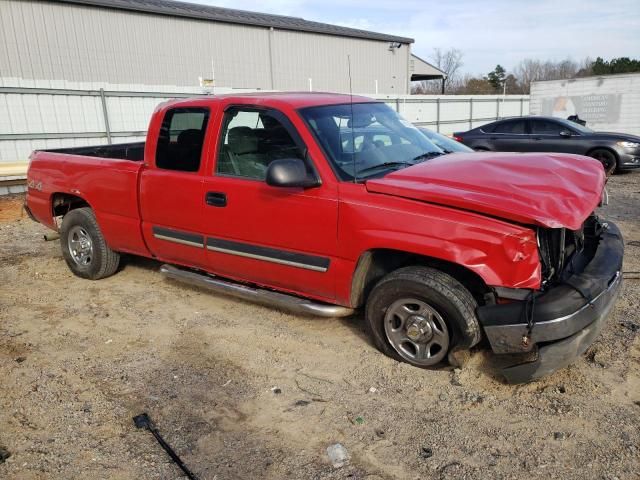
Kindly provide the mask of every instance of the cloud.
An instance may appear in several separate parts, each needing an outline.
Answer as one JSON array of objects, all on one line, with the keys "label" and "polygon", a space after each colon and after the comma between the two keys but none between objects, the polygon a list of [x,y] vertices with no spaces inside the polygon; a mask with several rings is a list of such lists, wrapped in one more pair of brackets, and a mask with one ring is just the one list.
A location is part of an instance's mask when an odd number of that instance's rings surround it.
[{"label": "cloud", "polygon": [[623,56],[637,57],[640,49],[640,7],[637,0],[539,0],[535,1],[517,0],[493,0],[485,3],[472,0],[458,0],[454,2],[443,2],[439,0],[410,0],[399,2],[384,0],[357,1],[353,0],[272,0],[268,2],[253,0],[196,0],[202,3],[241,9],[302,17],[306,19],[410,37],[417,41],[411,48],[417,55],[428,58],[435,47],[461,49],[464,53],[464,70],[471,73],[486,73],[499,63],[508,69],[514,67],[522,58],[554,59],[572,58],[578,60],[588,56],[592,58],[599,56],[607,58]]},{"label": "cloud", "polygon": [[525,57],[557,60],[569,57],[577,58],[602,56],[607,57],[627,55],[632,56],[640,50],[640,10],[637,6],[637,0],[600,2],[584,0],[566,0],[562,2],[544,0],[536,2],[495,1],[489,4],[485,2],[481,8],[465,8],[470,6],[468,2],[456,2],[455,6],[442,8],[436,16],[423,11],[412,17],[408,30],[416,39],[416,53],[437,46],[444,48],[454,46],[464,51],[467,69],[485,71],[500,63],[510,68]]}]

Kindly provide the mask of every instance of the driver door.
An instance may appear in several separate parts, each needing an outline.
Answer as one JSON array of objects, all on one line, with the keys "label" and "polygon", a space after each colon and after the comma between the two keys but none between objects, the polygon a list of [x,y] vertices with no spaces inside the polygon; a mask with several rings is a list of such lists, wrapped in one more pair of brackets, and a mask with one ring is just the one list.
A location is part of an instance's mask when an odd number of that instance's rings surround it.
[{"label": "driver door", "polygon": [[242,105],[226,107],[216,148],[213,169],[204,179],[203,215],[209,269],[223,276],[307,294],[326,299],[335,299],[334,272],[334,260],[337,250],[337,227],[338,203],[335,185],[322,185],[309,189],[276,187],[266,185],[265,174],[269,163],[275,159],[298,158],[310,163],[313,170],[312,160],[304,155],[307,150],[291,121],[282,112],[253,106]]}]

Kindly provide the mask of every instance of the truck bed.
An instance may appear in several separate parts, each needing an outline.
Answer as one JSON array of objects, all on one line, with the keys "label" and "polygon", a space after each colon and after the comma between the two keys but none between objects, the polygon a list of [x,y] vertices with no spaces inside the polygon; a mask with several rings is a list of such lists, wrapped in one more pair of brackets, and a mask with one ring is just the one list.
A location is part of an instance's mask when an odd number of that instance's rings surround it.
[{"label": "truck bed", "polygon": [[36,151],[32,154],[28,175],[28,181],[31,186],[27,194],[27,201],[32,213],[37,220],[53,229],[57,229],[52,210],[60,196],[78,196],[93,209],[103,234],[110,246],[120,251],[144,255],[148,253],[141,234],[138,198],[138,183],[140,172],[143,167],[142,154],[144,147],[144,142],[132,144],[124,144]]},{"label": "truck bed", "polygon": [[87,156],[89,157],[108,158],[135,161],[142,161],[144,157],[145,142],[134,142],[132,143],[127,143],[107,145],[88,146],[67,148],[44,150],[41,151],[56,153],[63,153],[69,155]]}]

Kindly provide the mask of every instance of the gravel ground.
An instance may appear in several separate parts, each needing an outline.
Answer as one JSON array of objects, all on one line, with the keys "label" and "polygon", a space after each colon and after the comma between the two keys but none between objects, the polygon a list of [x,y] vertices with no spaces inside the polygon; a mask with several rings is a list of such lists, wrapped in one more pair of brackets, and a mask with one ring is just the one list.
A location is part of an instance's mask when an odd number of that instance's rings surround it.
[{"label": "gravel ground", "polygon": [[[536,383],[520,386],[505,385],[494,372],[492,355],[484,348],[476,349],[464,369],[420,370],[384,357],[369,344],[360,319],[317,319],[295,316],[165,281],[158,272],[159,263],[131,257],[114,277],[95,282],[75,278],[66,267],[57,241],[43,242],[45,228],[19,215],[19,198],[0,203],[0,479],[176,479],[182,476],[148,432],[135,429],[131,417],[148,411],[167,440],[201,479],[285,479],[498,478],[621,479],[640,478],[640,280],[629,279],[601,337],[576,364]],[[610,182],[611,205],[601,213],[621,226],[627,242],[625,271],[640,271],[640,172],[616,176]],[[339,441],[349,452],[350,460],[343,468],[334,468],[327,457],[326,448]]]}]

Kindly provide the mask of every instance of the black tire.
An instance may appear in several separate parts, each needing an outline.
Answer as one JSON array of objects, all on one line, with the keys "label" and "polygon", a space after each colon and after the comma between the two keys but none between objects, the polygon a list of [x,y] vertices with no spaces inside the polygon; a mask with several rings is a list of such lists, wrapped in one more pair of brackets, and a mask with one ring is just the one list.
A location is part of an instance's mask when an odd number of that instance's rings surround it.
[{"label": "black tire", "polygon": [[604,168],[607,175],[610,175],[614,173],[617,167],[618,161],[617,157],[615,153],[607,149],[596,149],[589,152],[589,156],[601,162]]},{"label": "black tire", "polygon": [[[62,252],[67,265],[74,274],[82,278],[96,280],[107,277],[115,273],[119,265],[120,255],[109,248],[101,232],[94,214],[91,208],[85,207],[73,210],[64,216],[60,233],[60,240]],[[79,260],[80,254],[70,245],[89,239],[90,252]],[[70,243],[70,235],[72,240]]]},{"label": "black tire", "polygon": [[473,147],[473,150],[477,152],[487,152],[490,150],[484,147]]},{"label": "black tire", "polygon": [[[414,266],[399,269],[385,276],[373,289],[367,300],[365,318],[366,328],[376,348],[389,357],[423,368],[430,368],[444,362],[447,358],[451,359],[455,352],[467,349],[478,343],[481,338],[481,330],[475,312],[477,303],[469,291],[459,282],[448,274],[430,267]],[[444,320],[449,337],[447,351],[435,354],[432,358],[442,357],[435,363],[427,365],[420,361],[413,361],[407,357],[406,349],[394,347],[390,341],[386,328],[395,328],[389,325],[393,321],[387,314],[393,315],[391,307],[403,302],[405,298],[423,302],[437,312],[439,320]],[[400,350],[406,350],[401,354]]]}]

